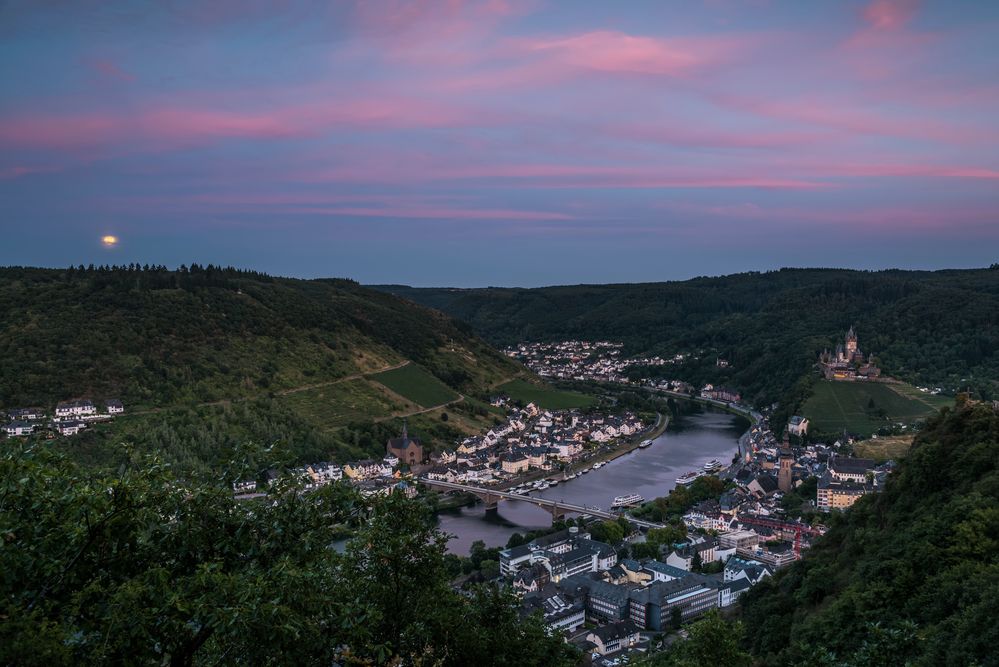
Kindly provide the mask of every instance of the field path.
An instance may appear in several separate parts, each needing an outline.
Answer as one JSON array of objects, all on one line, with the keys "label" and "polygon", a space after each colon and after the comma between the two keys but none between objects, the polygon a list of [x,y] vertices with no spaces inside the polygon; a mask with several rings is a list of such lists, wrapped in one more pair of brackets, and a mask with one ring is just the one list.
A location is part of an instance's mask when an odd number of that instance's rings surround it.
[{"label": "field path", "polygon": [[[330,386],[354,380],[363,379],[367,376],[397,369],[413,363],[409,360],[408,360],[366,373],[357,373],[342,377],[331,381],[285,389],[274,393],[275,396],[285,396],[314,389]],[[250,400],[255,397],[249,396],[230,399],[222,399],[194,404],[193,406],[185,406],[181,405],[157,407],[138,411],[129,411],[126,415],[135,415],[152,414],[179,407],[215,407]]]},{"label": "field path", "polygon": [[284,396],[292,394],[333,385],[353,380],[363,379],[367,376],[390,371],[409,365],[412,361],[404,360],[402,362],[379,369],[366,373],[358,373],[342,377],[336,380],[282,390],[274,394],[278,396]]},{"label": "field path", "polygon": [[427,413],[465,400],[465,396],[461,394],[456,398],[441,404],[434,406],[417,410],[392,413],[393,414],[387,416],[378,418],[373,421],[377,423],[386,421],[392,419],[403,417],[407,417]]}]

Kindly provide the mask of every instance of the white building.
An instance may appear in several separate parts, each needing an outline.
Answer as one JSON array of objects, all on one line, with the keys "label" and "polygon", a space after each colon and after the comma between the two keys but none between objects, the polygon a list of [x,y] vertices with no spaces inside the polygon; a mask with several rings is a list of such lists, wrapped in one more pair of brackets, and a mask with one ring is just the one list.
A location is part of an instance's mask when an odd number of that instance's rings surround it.
[{"label": "white building", "polygon": [[54,415],[58,418],[62,418],[78,416],[87,416],[96,414],[96,408],[90,399],[80,399],[82,400],[67,401],[57,404]]},{"label": "white building", "polygon": [[69,420],[56,423],[56,427],[59,433],[64,436],[68,436],[75,435],[86,428],[86,423],[76,420]]},{"label": "white building", "polygon": [[17,436],[24,436],[31,435],[34,429],[34,425],[28,422],[20,421],[15,421],[7,424],[3,427],[4,431],[7,435],[12,437]]}]

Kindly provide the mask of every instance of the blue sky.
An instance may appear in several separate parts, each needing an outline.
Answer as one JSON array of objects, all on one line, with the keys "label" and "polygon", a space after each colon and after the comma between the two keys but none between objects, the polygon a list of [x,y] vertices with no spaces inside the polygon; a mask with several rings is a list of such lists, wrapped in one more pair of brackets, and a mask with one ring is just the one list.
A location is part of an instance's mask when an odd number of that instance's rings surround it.
[{"label": "blue sky", "polygon": [[540,0],[309,3],[276,1],[195,3],[4,3],[0,12],[0,263],[57,266],[84,263],[222,263],[296,276],[349,276],[365,282],[471,286],[651,281],[793,266],[944,268],[989,265],[999,252],[999,4],[978,2],[706,0],[702,2],[544,2]]}]

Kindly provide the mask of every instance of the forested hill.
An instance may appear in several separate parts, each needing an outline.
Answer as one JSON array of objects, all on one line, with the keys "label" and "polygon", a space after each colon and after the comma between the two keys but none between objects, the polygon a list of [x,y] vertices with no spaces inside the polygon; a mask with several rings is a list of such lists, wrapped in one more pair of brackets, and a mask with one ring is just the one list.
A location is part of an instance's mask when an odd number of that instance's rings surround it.
[{"label": "forested hill", "polygon": [[982,404],[943,411],[917,438],[911,452],[889,478],[885,492],[860,499],[800,561],[770,582],[760,584],[743,598],[743,613],[752,649],[763,665],[835,665],[849,667],[864,665],[998,665],[999,630],[994,621],[999,615],[999,416],[989,405]]},{"label": "forested hill", "polygon": [[120,397],[130,409],[258,396],[376,371],[407,361],[415,361],[456,391],[475,391],[517,370],[514,365],[472,334],[469,328],[439,313],[347,280],[294,280],[229,269],[193,266],[176,271],[132,265],[128,267],[62,270],[0,267],[0,407],[35,405],[49,407],[57,401],[77,397]]},{"label": "forested hill", "polygon": [[[824,269],[790,269],[661,283],[569,286],[539,288],[421,289],[398,286],[377,287],[440,310],[469,323],[477,333],[496,344],[569,339],[607,339],[625,342],[628,353],[670,353],[705,351],[700,363],[682,370],[687,380],[730,383],[757,402],[782,398],[814,363],[819,350],[834,347],[851,324],[857,328],[862,351],[875,353],[886,372],[910,381],[954,388],[968,387],[982,395],[996,395],[999,372],[999,275],[998,264],[991,269],[926,272],[892,270],[876,272]],[[717,355],[732,363],[727,371],[713,367]]]}]

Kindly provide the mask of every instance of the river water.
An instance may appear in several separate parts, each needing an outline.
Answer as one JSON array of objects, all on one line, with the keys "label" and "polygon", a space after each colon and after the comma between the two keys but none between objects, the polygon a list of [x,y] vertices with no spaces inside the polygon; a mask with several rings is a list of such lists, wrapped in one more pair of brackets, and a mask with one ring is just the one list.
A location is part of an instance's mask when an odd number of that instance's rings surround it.
[{"label": "river water", "polygon": [[[712,459],[717,459],[727,465],[737,452],[739,436],[750,426],[747,419],[709,408],[705,412],[682,416],[674,420],[667,432],[656,439],[650,447],[635,450],[608,463],[601,468],[533,495],[566,502],[609,509],[614,496],[637,493],[648,500],[665,495],[675,486],[675,479],[685,472],[699,468]],[[481,540],[489,547],[505,545],[511,534],[551,526],[551,516],[545,510],[523,502],[503,500],[499,502],[497,514],[486,514],[482,503],[439,513],[439,528],[451,536],[447,549],[453,553],[466,556],[474,540]]]}]

